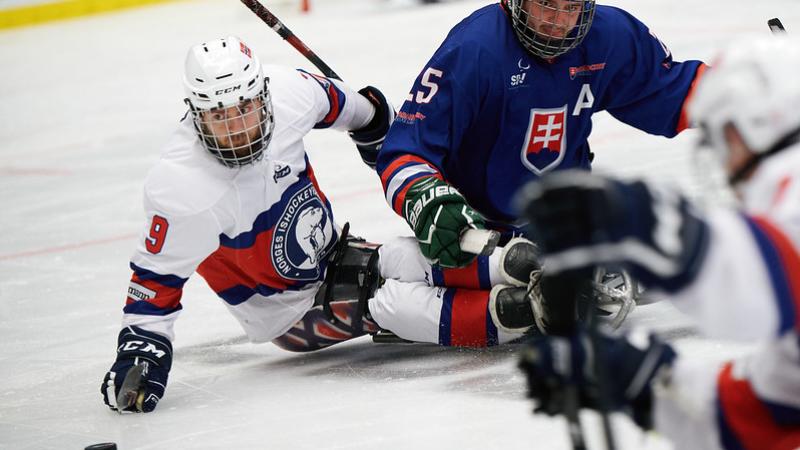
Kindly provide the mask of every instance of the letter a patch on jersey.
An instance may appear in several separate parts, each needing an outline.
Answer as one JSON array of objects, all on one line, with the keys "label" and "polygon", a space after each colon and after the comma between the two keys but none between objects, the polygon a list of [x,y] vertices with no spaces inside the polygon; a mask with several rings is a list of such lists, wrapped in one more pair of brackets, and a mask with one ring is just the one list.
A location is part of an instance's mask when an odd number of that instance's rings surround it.
[{"label": "letter a patch on jersey", "polygon": [[538,175],[557,166],[563,160],[566,149],[567,104],[562,107],[554,109],[532,109],[527,130],[521,151],[521,160],[524,166]]}]

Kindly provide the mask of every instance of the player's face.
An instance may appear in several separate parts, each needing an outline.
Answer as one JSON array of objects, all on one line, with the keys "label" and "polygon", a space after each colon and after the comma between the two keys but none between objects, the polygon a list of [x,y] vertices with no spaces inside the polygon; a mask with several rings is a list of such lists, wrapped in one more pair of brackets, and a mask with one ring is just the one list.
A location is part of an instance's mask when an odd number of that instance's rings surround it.
[{"label": "player's face", "polygon": [[540,35],[544,37],[558,40],[566,38],[577,23],[580,18],[583,8],[583,0],[525,0],[523,4],[523,10],[528,13],[528,25],[532,28]]},{"label": "player's face", "polygon": [[261,124],[263,116],[263,100],[258,97],[253,99],[243,101],[235,106],[224,108],[218,108],[205,111],[201,114],[202,123],[206,129],[215,139],[220,148],[231,148],[238,158],[245,156],[251,151],[250,146],[261,137]]}]

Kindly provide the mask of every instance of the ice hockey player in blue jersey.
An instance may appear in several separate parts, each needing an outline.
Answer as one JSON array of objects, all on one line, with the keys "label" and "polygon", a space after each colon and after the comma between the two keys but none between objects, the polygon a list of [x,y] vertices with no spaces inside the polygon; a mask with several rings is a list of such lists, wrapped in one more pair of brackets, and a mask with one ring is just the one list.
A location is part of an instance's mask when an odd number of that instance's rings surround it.
[{"label": "ice hockey player in blue jersey", "polygon": [[549,171],[573,168],[590,169],[593,156],[587,141],[592,128],[592,113],[605,110],[621,121],[652,134],[672,137],[688,126],[684,106],[705,66],[701,61],[675,62],[668,48],[639,20],[617,7],[595,5],[595,0],[506,0],[479,9],[455,26],[418,76],[384,142],[377,165],[388,203],[414,230],[426,258],[445,267],[462,266],[471,262],[475,256],[459,250],[458,236],[464,229],[488,227],[512,234],[517,218],[511,205],[513,194],[524,184]]},{"label": "ice hockey player in blue jersey", "polygon": [[[619,8],[595,5],[595,0],[505,0],[482,8],[455,26],[418,76],[382,145],[377,166],[388,204],[411,225],[425,258],[443,267],[475,266],[475,256],[460,249],[459,238],[465,229],[486,227],[504,232],[505,240],[522,233],[512,206],[512,197],[521,186],[547,172],[573,168],[590,169],[593,156],[588,143],[594,111],[607,111],[621,121],[652,134],[672,137],[687,127],[685,104],[706,67],[701,61],[675,62],[669,49],[643,23]],[[496,287],[493,304],[525,308],[525,287]],[[529,288],[542,293],[545,300],[561,290],[552,279],[531,275]]]}]

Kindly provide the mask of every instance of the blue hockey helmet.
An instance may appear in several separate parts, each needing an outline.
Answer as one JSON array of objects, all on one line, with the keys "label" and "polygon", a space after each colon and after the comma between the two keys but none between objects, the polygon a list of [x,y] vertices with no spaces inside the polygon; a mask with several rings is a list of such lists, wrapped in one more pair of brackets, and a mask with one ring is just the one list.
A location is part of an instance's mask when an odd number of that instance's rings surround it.
[{"label": "blue hockey helmet", "polygon": [[591,26],[595,11],[595,0],[503,0],[503,4],[509,13],[515,33],[522,46],[530,53],[541,58],[550,59],[561,55],[578,46],[586,36]]}]

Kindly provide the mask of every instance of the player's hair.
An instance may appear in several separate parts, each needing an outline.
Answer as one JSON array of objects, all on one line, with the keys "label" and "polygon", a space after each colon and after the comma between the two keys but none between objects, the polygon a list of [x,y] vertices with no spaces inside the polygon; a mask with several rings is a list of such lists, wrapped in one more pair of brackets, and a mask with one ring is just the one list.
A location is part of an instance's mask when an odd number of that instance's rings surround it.
[{"label": "player's hair", "polygon": [[[595,0],[502,0],[503,5],[509,13],[513,28],[520,43],[531,54],[541,58],[550,59],[563,54],[578,46],[586,36],[591,26],[595,11]],[[566,37],[554,36],[542,29],[537,30],[531,23],[531,19],[536,20],[540,25],[559,27],[556,19],[561,14],[574,14],[573,7],[580,8],[579,17],[574,27],[566,33]],[[557,2],[566,4],[567,8],[560,8]],[[530,12],[524,7],[526,3],[530,3]]]},{"label": "player's hair", "polygon": [[[185,62],[184,86],[187,97],[185,101],[190,109],[195,129],[203,146],[225,166],[234,167],[250,164],[261,159],[271,139],[274,125],[271,97],[261,63],[246,44],[236,37],[232,36],[195,45],[190,49]],[[259,130],[254,138],[249,137],[256,126]],[[243,143],[234,144],[234,140],[241,140],[241,135],[246,138]],[[227,146],[221,143],[225,138],[229,141]],[[231,131],[231,125],[237,125],[237,130]]]}]

